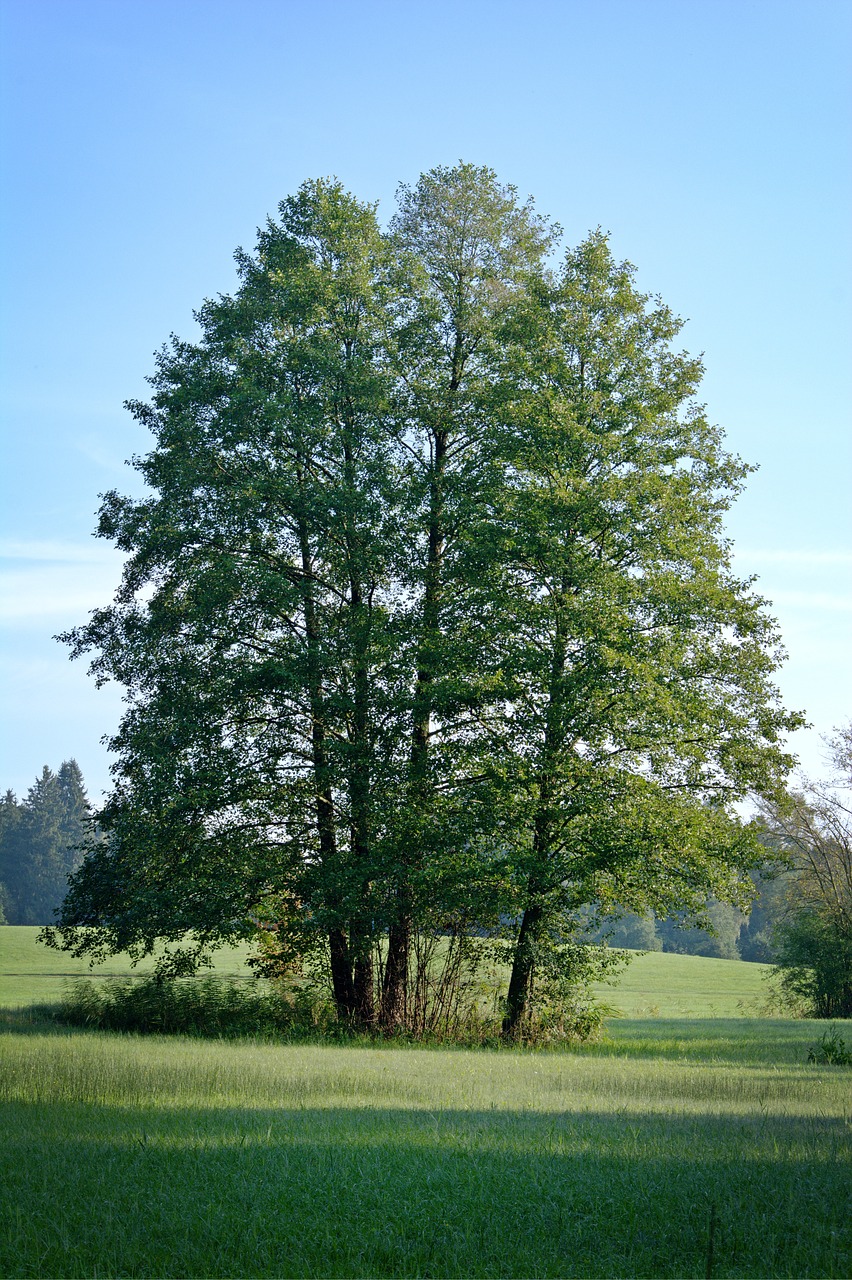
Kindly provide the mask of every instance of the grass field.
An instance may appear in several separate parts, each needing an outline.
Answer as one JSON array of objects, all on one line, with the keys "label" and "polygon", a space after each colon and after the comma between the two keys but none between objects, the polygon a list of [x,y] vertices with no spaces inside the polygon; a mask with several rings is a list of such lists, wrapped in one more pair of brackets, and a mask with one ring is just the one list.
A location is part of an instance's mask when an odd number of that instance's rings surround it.
[{"label": "grass field", "polygon": [[[766,997],[764,976],[771,966],[651,952],[635,955],[615,986],[601,985],[596,988],[600,999],[631,1017],[732,1017],[757,1010]],[[151,971],[153,961],[145,961],[133,970],[127,957],[115,957],[91,971],[86,959],[76,959],[36,943],[38,928],[22,926],[0,927],[0,1007],[17,1007],[57,1001],[69,980],[83,976],[97,979]],[[227,976],[248,976],[247,947],[226,949],[216,953],[214,972]]]},{"label": "grass field", "polygon": [[[761,995],[759,966],[653,954],[638,958],[608,1000],[634,1015],[609,1022],[606,1040],[569,1051],[431,1050],[393,1046],[282,1045],[71,1031],[18,1008],[0,1015],[0,1270],[4,1277],[472,1276],[706,1276],[712,1207],[717,1221],[710,1270],[713,1277],[845,1277],[852,1273],[850,1070],[807,1064],[807,1050],[825,1027],[817,1023],[743,1017],[741,1004]],[[3,1003],[55,999],[66,973],[87,971],[33,945],[34,931],[0,929]],[[241,955],[220,956],[221,971],[241,972]],[[849,1044],[852,1024],[839,1024]]]},{"label": "grass field", "polygon": [[849,1072],[805,1063],[815,1025],[774,1020],[623,1020],[609,1043],[573,1052],[463,1051],[317,1046],[281,1046],[60,1031],[30,1023],[8,1014],[0,1045],[2,1116],[0,1275],[7,1276],[706,1276],[710,1207],[717,1206],[712,1276],[849,1276],[852,1265]]},{"label": "grass field", "polygon": [[[36,941],[40,928],[32,926],[1,926],[0,931],[0,1007],[21,1007],[36,1004],[48,1004],[59,1000],[68,982],[81,977],[99,979],[138,973],[150,973],[154,964],[153,960],[142,961],[134,970],[128,957],[117,956],[90,970],[88,960],[73,957],[45,946]],[[249,947],[239,948],[227,948],[217,953],[215,971],[225,976],[249,976],[245,962]]]}]

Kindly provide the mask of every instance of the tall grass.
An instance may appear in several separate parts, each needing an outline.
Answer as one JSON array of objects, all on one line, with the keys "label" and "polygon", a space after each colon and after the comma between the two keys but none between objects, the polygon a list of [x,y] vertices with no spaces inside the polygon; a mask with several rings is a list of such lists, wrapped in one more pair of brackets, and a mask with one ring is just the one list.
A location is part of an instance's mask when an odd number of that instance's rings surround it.
[{"label": "tall grass", "polygon": [[806,1063],[813,1025],[738,1021],[719,1023],[618,1022],[608,1042],[570,1053],[269,1044],[62,1030],[1,1035],[0,1274],[8,1276],[706,1276],[710,1212],[716,1206],[713,1276],[847,1276],[852,1268],[849,1070]]},{"label": "tall grass", "polygon": [[80,980],[69,986],[56,1011],[57,1020],[73,1025],[109,1031],[201,1035],[217,1037],[250,1036],[270,1036],[286,1038],[320,1034],[333,1039],[339,1031],[332,1008],[308,990],[297,986],[286,991],[279,985],[247,981],[239,982],[211,976],[199,979],[162,979],[149,975],[138,979],[118,978],[98,983]]}]

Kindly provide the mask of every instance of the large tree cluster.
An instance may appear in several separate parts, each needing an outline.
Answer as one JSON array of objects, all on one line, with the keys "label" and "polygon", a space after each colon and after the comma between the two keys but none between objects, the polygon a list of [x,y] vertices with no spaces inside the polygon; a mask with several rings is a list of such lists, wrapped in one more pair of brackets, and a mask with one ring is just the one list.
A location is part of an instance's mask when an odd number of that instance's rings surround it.
[{"label": "large tree cluster", "polygon": [[20,803],[11,790],[0,801],[0,922],[19,925],[45,925],[50,923],[67,890],[68,876],[78,869],[82,860],[84,843],[91,835],[90,810],[80,769],[76,761],[72,759],[63,763],[56,774],[46,766]]},{"label": "large tree cluster", "polygon": [[197,341],[174,340],[159,355],[150,401],[129,406],[155,443],[135,464],[149,488],[142,501],[107,493],[97,532],[127,553],[117,599],[68,638],[99,678],[125,685],[129,706],[115,739],[115,787],[98,819],[104,837],[75,878],[55,941],[78,950],[145,949],[168,938],[174,968],[195,963],[203,948],[266,928],[281,960],[324,949],[340,1017],[390,1030],[413,1025],[425,939],[502,935],[512,962],[504,1030],[515,1035],[528,1011],[536,976],[570,936],[571,915],[589,902],[662,912],[740,893],[759,848],[734,806],[747,793],[771,794],[789,766],[782,740],[799,719],[783,710],[772,682],[779,638],[759,596],[733,573],[722,519],[747,474],[695,400],[702,364],[675,346],[681,324],[661,301],[638,291],[632,266],[615,260],[600,231],[557,258],[559,231],[485,168],[437,168],[401,192],[389,227],[334,181],[307,182],[261,230],[253,253],[238,252],[239,288],[200,307]]}]

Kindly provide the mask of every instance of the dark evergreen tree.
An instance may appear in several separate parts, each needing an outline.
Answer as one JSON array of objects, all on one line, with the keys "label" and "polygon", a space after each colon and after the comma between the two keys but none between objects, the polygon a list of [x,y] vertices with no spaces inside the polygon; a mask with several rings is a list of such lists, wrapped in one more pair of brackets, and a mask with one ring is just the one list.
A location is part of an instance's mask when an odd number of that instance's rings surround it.
[{"label": "dark evergreen tree", "polygon": [[7,792],[0,810],[0,878],[7,895],[5,914],[9,923],[29,925],[49,925],[66,894],[68,877],[79,868],[83,855],[82,847],[90,832],[90,810],[79,765],[73,759],[63,763],[57,775],[46,766],[22,802],[18,805],[12,792]]},{"label": "dark evergreen tree", "polygon": [[0,924],[9,923],[14,911],[8,885],[15,857],[14,848],[14,833],[20,820],[20,809],[13,791],[8,789],[0,802]]}]

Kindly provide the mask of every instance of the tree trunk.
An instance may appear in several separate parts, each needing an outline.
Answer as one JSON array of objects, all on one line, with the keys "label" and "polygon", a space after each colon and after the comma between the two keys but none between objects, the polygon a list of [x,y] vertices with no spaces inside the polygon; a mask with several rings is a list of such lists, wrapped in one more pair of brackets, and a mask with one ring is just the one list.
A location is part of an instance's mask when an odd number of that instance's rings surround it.
[{"label": "tree trunk", "polygon": [[[564,729],[562,718],[564,703],[564,680],[567,658],[567,645],[564,622],[558,597],[554,642],[550,673],[542,758],[534,823],[533,856],[534,865],[528,883],[526,904],[515,948],[502,1033],[507,1040],[518,1036],[522,1021],[529,1008],[536,947],[541,935],[545,912],[541,899],[542,890],[549,882],[548,865],[552,856],[554,812],[554,763],[563,747]],[[562,581],[562,595],[568,590],[567,580]]]},{"label": "tree trunk", "polygon": [[[299,521],[299,529],[301,557],[303,606],[308,660],[309,699],[311,714],[311,738],[318,841],[322,866],[333,869],[337,860],[337,847],[330,773],[325,738],[325,710],[318,653],[319,641],[313,585],[313,566],[307,529],[304,521]],[[354,1017],[356,1004],[351,962],[345,934],[342,927],[329,929],[329,938],[332,984],[338,1017],[347,1023]]]},{"label": "tree trunk", "polygon": [[[362,903],[366,906],[372,875],[371,852],[371,760],[372,749],[369,710],[370,602],[364,598],[362,540],[357,527],[355,513],[357,501],[355,463],[351,442],[352,429],[351,410],[347,405],[347,424],[349,433],[344,440],[345,475],[352,509],[347,513],[345,525],[349,581],[349,621],[353,670],[353,706],[350,732],[349,785],[351,812],[351,848],[354,863],[359,872]],[[353,965],[355,1016],[364,1026],[372,1026],[376,1018],[371,936],[368,921],[362,918],[350,921],[350,955]]]},{"label": "tree trunk", "polygon": [[404,1027],[407,1009],[407,992],[411,941],[411,915],[403,911],[398,920],[390,926],[388,938],[388,950],[385,967],[380,1016],[381,1028],[388,1033]]},{"label": "tree trunk", "polygon": [[531,987],[535,962],[535,951],[539,930],[543,917],[541,905],[527,906],[524,912],[513,958],[513,964],[507,997],[506,1012],[502,1026],[503,1039],[512,1040],[517,1038],[529,1007]]},{"label": "tree trunk", "polygon": [[338,1018],[342,1021],[349,1022],[356,1014],[357,999],[353,979],[348,947],[345,932],[341,929],[332,929],[329,934],[332,986]]}]

